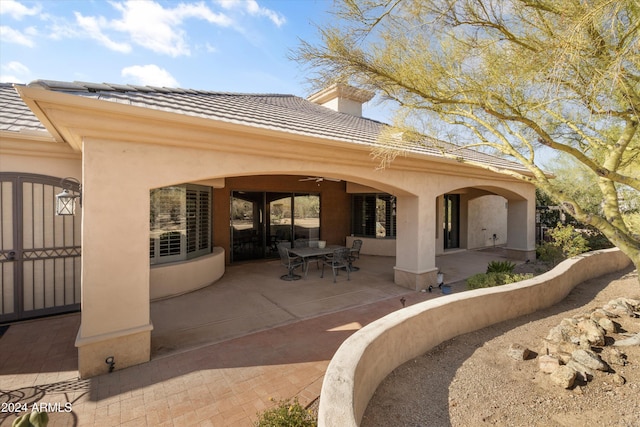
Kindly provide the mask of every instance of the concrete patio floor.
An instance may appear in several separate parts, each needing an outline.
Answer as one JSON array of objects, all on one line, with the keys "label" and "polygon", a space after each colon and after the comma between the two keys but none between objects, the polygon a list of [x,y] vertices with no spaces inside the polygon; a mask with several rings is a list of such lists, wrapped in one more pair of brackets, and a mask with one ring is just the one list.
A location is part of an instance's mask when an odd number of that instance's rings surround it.
[{"label": "concrete patio floor", "polygon": [[[334,352],[347,337],[365,325],[403,306],[442,296],[437,287],[433,293],[411,291],[393,284],[394,258],[363,256],[357,263],[361,270],[351,273],[351,281],[342,271],[334,284],[330,270],[323,279],[313,263],[310,267],[308,278],[291,282],[278,279],[285,271],[278,261],[253,262],[230,266],[222,279],[213,285],[192,293],[152,303],[152,358],[150,362],[86,380],[78,380],[77,355],[74,343],[80,320],[79,313],[13,324],[0,339],[0,402],[27,404],[30,409],[33,403],[60,404],[61,409],[50,413],[50,426],[107,426],[112,425],[159,426],[166,425],[237,426],[252,425],[258,413],[274,404],[271,399],[286,399],[297,396],[305,406],[319,397],[324,372]],[[455,292],[464,291],[464,284],[456,282],[485,269],[489,261],[505,257],[498,251],[463,251],[439,256],[436,263]],[[0,412],[0,426],[10,425],[16,415]],[[71,403],[71,412],[64,411],[64,403]]]}]

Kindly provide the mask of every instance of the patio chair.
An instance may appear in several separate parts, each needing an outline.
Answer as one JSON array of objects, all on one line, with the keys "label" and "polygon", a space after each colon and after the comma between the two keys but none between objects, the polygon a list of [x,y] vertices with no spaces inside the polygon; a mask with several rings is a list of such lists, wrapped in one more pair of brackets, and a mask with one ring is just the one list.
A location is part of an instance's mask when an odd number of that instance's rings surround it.
[{"label": "patio chair", "polygon": [[347,280],[351,280],[349,275],[350,271],[348,256],[349,257],[350,248],[340,248],[335,250],[334,250],[333,254],[324,258],[322,268],[321,278],[323,277],[325,265],[330,266],[332,268],[334,283],[336,282],[336,277],[338,272],[341,268],[345,268],[347,272]]},{"label": "patio chair", "polygon": [[360,267],[352,266],[354,261],[359,259],[360,257],[360,252],[363,242],[361,239],[358,239],[354,240],[348,256],[349,266],[351,271],[358,271]]},{"label": "patio chair", "polygon": [[[312,247],[311,243],[309,239],[301,238],[299,238],[294,241],[295,248],[303,248]],[[319,264],[320,258],[318,257],[307,257],[307,263],[315,261],[318,269],[319,269]]]},{"label": "patio chair", "polygon": [[283,275],[280,277],[282,280],[291,281],[298,280],[302,278],[300,275],[294,274],[294,270],[299,267],[305,265],[302,259],[298,257],[293,257],[289,254],[289,250],[283,245],[278,245],[278,250],[281,260],[282,265],[288,268],[288,274]]}]

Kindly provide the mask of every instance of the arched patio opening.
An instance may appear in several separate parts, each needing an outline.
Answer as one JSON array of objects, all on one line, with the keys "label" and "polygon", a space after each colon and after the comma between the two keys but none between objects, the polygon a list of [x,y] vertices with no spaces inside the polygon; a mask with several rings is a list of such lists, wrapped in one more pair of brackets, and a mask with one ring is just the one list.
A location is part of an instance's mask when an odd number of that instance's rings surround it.
[{"label": "arched patio opening", "polygon": [[510,189],[493,186],[475,186],[452,189],[436,197],[436,254],[442,254],[452,250],[467,249],[477,249],[501,247],[506,249],[511,257],[518,259],[535,259],[535,248],[530,238],[530,216],[535,208],[535,200]]}]

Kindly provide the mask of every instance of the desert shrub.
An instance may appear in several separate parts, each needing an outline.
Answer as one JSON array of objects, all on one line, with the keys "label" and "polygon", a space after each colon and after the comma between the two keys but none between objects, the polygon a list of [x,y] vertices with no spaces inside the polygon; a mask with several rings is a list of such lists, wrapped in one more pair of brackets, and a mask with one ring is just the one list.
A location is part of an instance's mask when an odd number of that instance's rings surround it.
[{"label": "desert shrub", "polygon": [[603,233],[597,230],[592,230],[588,229],[590,230],[581,231],[581,233],[585,238],[588,246],[590,250],[597,250],[610,248],[614,246]]},{"label": "desert shrub", "polygon": [[487,268],[486,273],[512,273],[516,265],[516,264],[506,260],[504,261],[492,261],[488,264]]},{"label": "desert shrub", "polygon": [[536,250],[538,259],[551,264],[555,266],[561,260],[575,256],[585,252],[589,250],[588,242],[581,232],[577,231],[572,226],[559,224],[548,232],[552,240],[541,245]]},{"label": "desert shrub", "polygon": [[285,400],[279,401],[275,407],[267,410],[260,414],[258,420],[254,425],[257,427],[313,427],[317,426],[317,421],[312,413],[300,405],[296,397],[292,400]]},{"label": "desert shrub", "polygon": [[546,242],[541,245],[537,246],[536,251],[536,258],[541,261],[554,266],[560,261],[564,259],[561,249],[552,242]]},{"label": "desert shrub", "polygon": [[466,280],[468,290],[474,289],[491,287],[503,285],[528,279],[534,277],[534,275],[529,273],[525,274],[498,272],[492,272],[490,273],[480,273],[472,276],[467,279]]},{"label": "desert shrub", "polygon": [[572,226],[559,224],[553,229],[549,233],[552,238],[555,245],[561,249],[564,258],[569,258],[588,251],[589,247],[586,240],[579,231],[576,231]]}]

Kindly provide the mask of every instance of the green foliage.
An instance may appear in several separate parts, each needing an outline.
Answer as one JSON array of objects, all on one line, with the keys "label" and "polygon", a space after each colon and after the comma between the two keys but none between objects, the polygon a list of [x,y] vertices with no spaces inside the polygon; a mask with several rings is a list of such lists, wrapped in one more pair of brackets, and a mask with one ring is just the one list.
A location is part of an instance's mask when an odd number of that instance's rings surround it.
[{"label": "green foliage", "polygon": [[468,289],[473,290],[471,289],[485,288],[503,285],[528,279],[534,277],[534,275],[529,273],[525,274],[498,272],[492,272],[490,273],[480,273],[469,277],[466,281]]},{"label": "green foliage", "polygon": [[[573,226],[558,224],[556,227],[548,232],[552,240],[537,247],[537,258],[544,262],[550,263],[555,266],[559,261],[581,254],[590,250],[588,239],[579,231],[575,230]],[[593,233],[594,238],[602,234],[598,233]]]},{"label": "green foliage", "polygon": [[46,427],[48,423],[49,419],[47,412],[32,411],[21,416],[15,419],[12,424],[12,427]]},{"label": "green foliage", "polygon": [[562,253],[561,249],[552,242],[545,242],[536,248],[536,258],[541,261],[554,266],[559,262],[564,259]]},{"label": "green foliage", "polygon": [[589,249],[586,239],[571,226],[559,224],[555,228],[550,231],[549,234],[553,239],[554,243],[561,251],[564,258],[569,258],[588,251]]},{"label": "green foliage", "polygon": [[[403,151],[426,146],[449,159],[496,171],[493,167],[464,154],[461,146],[482,150],[519,163],[528,171],[525,175],[515,167],[500,168],[499,172],[536,185],[576,220],[595,227],[632,259],[636,266],[640,265],[640,234],[629,229],[622,217],[639,206],[640,180],[638,165],[640,158],[640,133],[637,128],[640,108],[640,25],[640,3],[636,0],[532,1],[506,0],[405,0],[401,1],[335,0],[335,20],[319,28],[317,43],[303,42],[293,57],[311,67],[317,73],[311,80],[321,88],[331,83],[346,83],[379,93],[382,99],[394,101],[399,111],[393,128],[383,132],[372,154],[384,168]],[[549,152],[561,161],[553,174],[547,174],[539,159]]]},{"label": "green foliage", "polygon": [[516,265],[516,264],[506,260],[504,261],[492,261],[488,264],[487,268],[486,273],[512,273]]},{"label": "green foliage", "polygon": [[296,397],[292,400],[285,400],[279,401],[275,407],[265,411],[260,415],[258,420],[254,425],[257,427],[313,427],[317,426],[317,421],[312,412],[301,406]]}]

